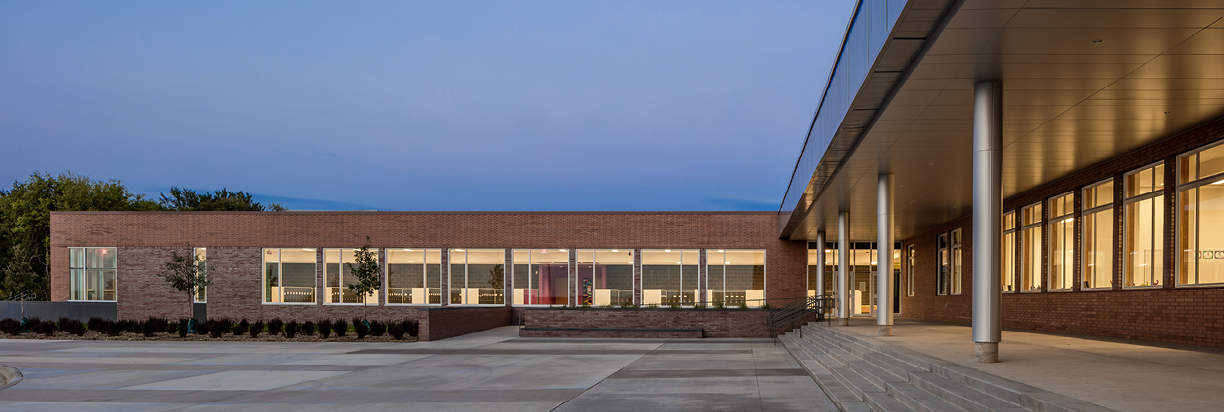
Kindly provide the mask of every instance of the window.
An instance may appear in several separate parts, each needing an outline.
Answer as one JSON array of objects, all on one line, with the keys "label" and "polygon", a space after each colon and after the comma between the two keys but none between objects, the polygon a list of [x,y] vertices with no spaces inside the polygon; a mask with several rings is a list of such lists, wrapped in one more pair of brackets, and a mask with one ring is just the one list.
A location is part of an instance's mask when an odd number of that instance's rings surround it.
[{"label": "window", "polygon": [[948,295],[950,290],[950,284],[949,279],[951,275],[951,267],[948,232],[937,235],[937,295]]},{"label": "window", "polygon": [[513,249],[512,254],[512,286],[514,290],[512,304],[517,305],[569,305],[569,249]]},{"label": "window", "polygon": [[1022,292],[1029,292],[1040,291],[1040,285],[1042,261],[1041,254],[1042,234],[1043,226],[1042,205],[1041,202],[1021,208],[1021,249],[1020,253],[1021,265],[1021,272],[1020,287]]},{"label": "window", "polygon": [[69,249],[70,255],[70,299],[86,301],[116,301],[116,247],[74,247]]},{"label": "window", "polygon": [[1177,285],[1204,285],[1224,283],[1224,234],[1220,230],[1224,225],[1224,142],[1178,157],[1177,238],[1178,249],[1182,251],[1178,263]]},{"label": "window", "polygon": [[[359,283],[358,279],[351,273],[356,264],[356,253],[361,249],[346,248],[342,249],[324,249],[324,304],[355,304],[378,303],[378,298],[374,291],[362,297],[350,290],[349,286]],[[374,255],[377,261],[378,249],[369,249]]]},{"label": "window", "polygon": [[916,270],[915,266],[916,254],[916,250],[915,245],[911,244],[907,246],[906,284],[906,296],[915,296],[915,278]]},{"label": "window", "polygon": [[963,246],[962,231],[959,227],[951,232],[951,250],[952,268],[949,291],[953,295],[959,295],[962,293],[963,263]]},{"label": "window", "polygon": [[742,306],[759,307],[765,303],[765,250],[707,250],[707,302],[712,305],[734,307]]},{"label": "window", "polygon": [[634,296],[633,284],[634,255],[632,249],[578,249],[576,253],[576,295],[578,305],[613,306],[623,306],[632,305]]},{"label": "window", "polygon": [[642,250],[642,280],[642,305],[687,306],[694,306],[697,293],[697,279],[699,256],[698,250]]},{"label": "window", "polygon": [[316,276],[317,265],[316,260],[316,249],[310,248],[285,248],[283,249],[263,249],[264,276],[263,285],[264,303],[281,303],[312,304],[316,302],[315,296],[317,287]]},{"label": "window", "polygon": [[824,280],[823,291],[825,296],[831,296],[836,294],[834,283],[836,276],[836,263],[837,255],[834,249],[822,248],[817,243],[809,243],[808,248],[807,289],[807,296],[815,296],[818,289],[817,268],[817,257],[823,250],[824,256]]},{"label": "window", "polygon": [[[203,270],[204,268],[205,278],[207,278],[207,268],[206,263],[207,255],[206,248],[194,248],[193,253],[196,262]],[[206,291],[207,287],[204,286],[197,289],[194,299],[196,303],[206,303]]]},{"label": "window", "polygon": [[449,276],[450,304],[475,305],[504,305],[504,277],[505,254],[504,249],[449,249]]},{"label": "window", "polygon": [[1049,277],[1047,285],[1047,290],[1069,290],[1073,289],[1074,247],[1074,198],[1073,193],[1067,193],[1049,199],[1047,205],[1050,216],[1048,223],[1049,237],[1048,247],[1049,259]]},{"label": "window", "polygon": [[386,294],[387,304],[441,304],[441,249],[408,249],[386,249]]},{"label": "window", "polygon": [[1016,215],[1014,211],[1003,214],[1003,230],[1001,238],[1001,249],[1000,262],[1002,267],[1000,271],[1001,277],[1001,288],[1003,293],[1011,293],[1016,291],[1015,284],[1015,277]]},{"label": "window", "polygon": [[1082,250],[1083,265],[1081,274],[1082,280],[1081,289],[1107,289],[1113,286],[1113,246],[1114,224],[1113,208],[1114,188],[1113,180],[1111,179],[1084,188],[1082,194],[1083,210],[1082,215],[1083,221]]},{"label": "window", "polygon": [[1163,195],[1164,164],[1158,164],[1125,174],[1124,183],[1124,207],[1125,219],[1123,235],[1124,249],[1124,288],[1159,286],[1163,270],[1164,199]]}]

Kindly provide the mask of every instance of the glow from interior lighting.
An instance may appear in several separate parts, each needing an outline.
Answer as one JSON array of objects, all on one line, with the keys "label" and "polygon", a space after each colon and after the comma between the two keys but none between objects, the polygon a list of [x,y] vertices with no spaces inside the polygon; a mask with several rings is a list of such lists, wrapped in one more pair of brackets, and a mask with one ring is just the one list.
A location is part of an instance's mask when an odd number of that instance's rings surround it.
[{"label": "glow from interior lighting", "polygon": [[457,252],[464,252],[465,250],[461,248],[459,248],[454,250]]}]

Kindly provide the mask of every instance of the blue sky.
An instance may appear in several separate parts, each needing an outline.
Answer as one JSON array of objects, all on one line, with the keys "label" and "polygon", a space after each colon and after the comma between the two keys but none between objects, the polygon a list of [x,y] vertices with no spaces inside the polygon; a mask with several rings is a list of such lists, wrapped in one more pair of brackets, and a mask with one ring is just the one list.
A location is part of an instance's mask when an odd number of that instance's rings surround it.
[{"label": "blue sky", "polygon": [[777,210],[850,14],[853,0],[722,1],[220,2],[0,2],[0,180],[7,184],[37,171],[119,179],[136,192],[157,193],[174,185],[203,190],[243,190],[296,209],[459,210]]}]

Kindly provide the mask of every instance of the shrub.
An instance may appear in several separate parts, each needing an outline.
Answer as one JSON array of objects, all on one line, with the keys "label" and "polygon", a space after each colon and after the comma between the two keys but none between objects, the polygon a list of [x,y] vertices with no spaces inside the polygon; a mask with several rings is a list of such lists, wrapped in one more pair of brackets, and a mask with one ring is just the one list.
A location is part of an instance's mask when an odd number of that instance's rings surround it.
[{"label": "shrub", "polygon": [[158,325],[150,319],[150,321],[143,322],[143,326],[142,330],[143,336],[148,337],[152,337],[158,329],[154,327]]},{"label": "shrub", "polygon": [[162,332],[167,330],[168,319],[163,318],[153,317],[149,317],[145,322],[146,326],[142,329],[151,329],[155,332]]},{"label": "shrub", "polygon": [[362,339],[370,332],[369,322],[355,318],[353,320],[354,331],[356,334],[358,339]]},{"label": "shrub", "polygon": [[249,323],[246,319],[242,319],[241,321],[234,325],[231,331],[233,335],[238,336],[245,335],[250,327]]},{"label": "shrub", "polygon": [[283,327],[284,323],[279,318],[275,318],[268,322],[268,331],[269,335],[273,335],[273,336],[281,334]]},{"label": "shrub", "polygon": [[121,326],[119,322],[106,321],[103,325],[104,333],[109,336],[119,336],[122,332]]},{"label": "shrub", "polygon": [[302,326],[302,334],[309,336],[313,336],[315,331],[315,326],[314,322],[310,321],[306,321]]},{"label": "shrub", "polygon": [[409,319],[403,321],[404,328],[406,333],[412,337],[418,337],[419,333],[419,322],[416,320]]},{"label": "shrub", "polygon": [[82,322],[66,318],[61,318],[58,322],[59,329],[67,333],[74,334],[81,337],[85,332],[85,328]]},{"label": "shrub", "polygon": [[206,335],[209,333],[209,329],[211,325],[209,321],[203,322],[196,322],[195,327],[196,333],[199,335]]},{"label": "shrub", "polygon": [[21,325],[20,321],[11,318],[7,318],[0,321],[0,330],[7,334],[12,335],[17,335],[21,333]]},{"label": "shrub", "polygon": [[388,333],[394,338],[398,340],[402,340],[405,333],[405,329],[403,323],[391,323],[388,329]]},{"label": "shrub", "polygon": [[41,322],[40,318],[35,317],[31,318],[27,318],[25,322],[25,330],[36,333],[40,330]]},{"label": "shrub", "polygon": [[381,322],[375,321],[370,323],[370,335],[378,337],[383,336],[387,331],[387,325]]},{"label": "shrub", "polygon": [[220,338],[224,333],[229,331],[227,323],[229,322],[221,321],[208,321],[205,323],[212,323],[209,326],[209,336],[213,338]]},{"label": "shrub", "polygon": [[38,332],[46,336],[53,336],[58,327],[54,321],[44,321],[39,324]]},{"label": "shrub", "polygon": [[295,337],[299,329],[299,325],[296,320],[292,320],[286,324],[285,323],[284,330],[284,334],[286,338],[291,339]]},{"label": "shrub", "polygon": [[328,338],[332,332],[332,324],[330,320],[324,319],[325,320],[320,320],[318,324],[320,337],[324,339]]},{"label": "shrub", "polygon": [[107,322],[106,320],[98,317],[91,317],[88,321],[87,325],[89,330],[96,331],[102,334],[106,329],[105,323]]},{"label": "shrub", "polygon": [[172,334],[177,332],[178,326],[178,322],[172,322],[168,320],[167,320],[165,332],[167,333],[171,333]]},{"label": "shrub", "polygon": [[263,321],[258,321],[251,325],[249,330],[249,334],[251,338],[257,338],[264,329],[264,325]]},{"label": "shrub", "polygon": [[332,327],[333,331],[337,337],[343,337],[347,334],[348,327],[347,323],[343,319],[339,319],[334,321]]},{"label": "shrub", "polygon": [[186,337],[190,326],[190,319],[183,318],[179,321],[178,325],[177,332],[180,338]]}]

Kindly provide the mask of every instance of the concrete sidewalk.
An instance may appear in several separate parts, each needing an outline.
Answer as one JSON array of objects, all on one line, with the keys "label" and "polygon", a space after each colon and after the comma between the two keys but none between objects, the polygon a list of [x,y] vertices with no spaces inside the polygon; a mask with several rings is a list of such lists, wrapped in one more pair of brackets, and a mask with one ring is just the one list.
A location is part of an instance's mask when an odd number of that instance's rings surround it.
[{"label": "concrete sidewalk", "polygon": [[835,327],[839,330],[860,337],[903,347],[936,358],[1121,411],[1224,411],[1224,352],[1146,345],[1139,343],[1099,340],[1028,332],[1004,331],[1000,351],[1000,364],[982,364],[975,361],[969,326],[964,326],[897,320],[892,337],[878,337],[874,319],[855,319],[849,327]]},{"label": "concrete sidewalk", "polygon": [[0,392],[0,410],[89,410],[94,411],[237,410],[332,411],[341,410],[455,410],[526,411],[569,410],[579,411],[714,410],[759,411],[836,410],[832,403],[784,348],[766,339],[604,339],[518,338],[517,327],[506,327],[439,341],[407,343],[326,342],[322,343],[0,340],[0,364],[20,367],[26,380]]}]

